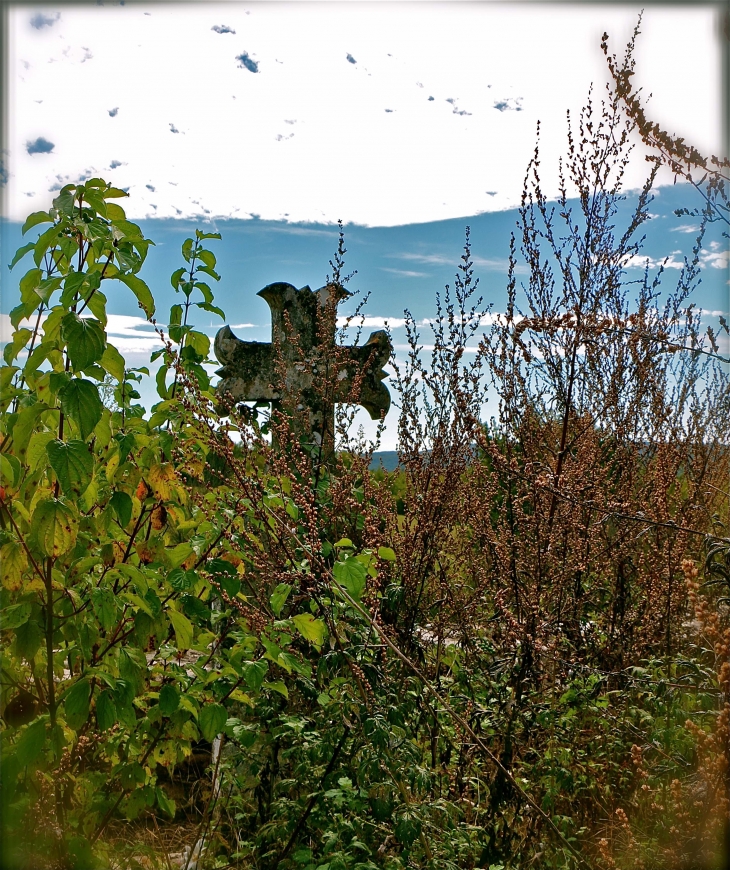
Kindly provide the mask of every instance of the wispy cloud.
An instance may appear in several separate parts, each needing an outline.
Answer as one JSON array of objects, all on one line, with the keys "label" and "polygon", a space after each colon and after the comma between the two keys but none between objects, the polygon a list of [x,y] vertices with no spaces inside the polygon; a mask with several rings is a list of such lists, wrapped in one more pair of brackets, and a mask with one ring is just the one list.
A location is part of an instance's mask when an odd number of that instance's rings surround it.
[{"label": "wispy cloud", "polygon": [[[437,254],[424,254],[408,252],[391,256],[401,259],[428,265],[447,265],[456,267],[459,261],[459,257]],[[508,267],[508,260],[497,258],[486,258],[472,255],[472,265],[487,269],[495,269],[507,271]],[[524,267],[518,265],[515,271],[519,273],[523,273]],[[388,269],[384,270],[397,272],[400,270]],[[409,273],[415,275],[419,273]]]},{"label": "wispy cloud", "polygon": [[465,110],[461,110],[457,107],[455,98],[446,98],[446,102],[452,105],[452,113],[462,116],[469,116],[473,113],[468,112]]},{"label": "wispy cloud", "polygon": [[699,226],[692,224],[684,224],[679,226],[671,228],[670,229],[671,232],[691,233],[695,233],[699,232]]},{"label": "wispy cloud", "polygon": [[418,271],[395,269],[397,268],[380,267],[380,270],[399,275],[406,277],[428,277],[428,273],[418,272]]},{"label": "wispy cloud", "polygon": [[435,254],[428,254],[410,253],[406,252],[398,255],[391,255],[400,259],[402,259],[426,264],[443,265],[454,263],[454,258],[443,255]]}]

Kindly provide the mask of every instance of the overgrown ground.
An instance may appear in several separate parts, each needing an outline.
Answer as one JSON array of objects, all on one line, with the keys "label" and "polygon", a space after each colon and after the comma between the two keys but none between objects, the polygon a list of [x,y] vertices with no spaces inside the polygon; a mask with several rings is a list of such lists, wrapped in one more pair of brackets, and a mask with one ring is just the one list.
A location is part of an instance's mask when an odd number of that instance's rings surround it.
[{"label": "overgrown ground", "polygon": [[[512,241],[507,310],[496,317],[479,300],[468,235],[453,287],[438,298],[430,358],[423,358],[415,323],[409,319],[411,352],[392,380],[399,416],[399,471],[369,471],[373,446],[348,436],[347,405],[338,408],[340,450],[332,457],[300,432],[307,396],[285,396],[275,409],[233,408],[215,394],[208,375],[209,339],[193,325],[196,308],[222,316],[209,283],[218,279],[212,233],[187,240],[172,281],[183,302],[170,310],[157,383],[161,401],[147,414],[137,403],[137,378],[106,338],[106,289],[131,291],[151,319],[155,300],[140,274],[150,243],[116,203],[125,195],[98,178],[62,189],[49,211],[30,215],[24,231],[44,230],[15,257],[35,261],[24,275],[2,371],[2,734],[3,866],[11,868],[177,866],[337,870],[341,868],[725,868],[730,798],[730,660],[727,425],[730,389],[716,334],[690,305],[706,223],[727,218],[726,163],[706,160],[647,121],[630,84],[633,42],[622,63],[610,58],[613,83],[605,104],[586,106],[567,145],[562,199],[549,204],[541,191],[538,151],[527,172],[519,236]],[[637,253],[657,167],[663,160],[698,187],[702,228],[694,255],[671,288],[661,270],[629,285],[624,266]],[[623,173],[637,132],[657,155],[633,217],[619,227]],[[299,360],[319,372],[317,402],[332,403],[344,361],[337,349]],[[326,283],[345,285],[342,236]],[[488,425],[481,418],[487,391],[498,397],[499,412]],[[323,335],[335,320],[337,292],[319,314]],[[517,263],[528,266],[526,283],[517,285]]]}]

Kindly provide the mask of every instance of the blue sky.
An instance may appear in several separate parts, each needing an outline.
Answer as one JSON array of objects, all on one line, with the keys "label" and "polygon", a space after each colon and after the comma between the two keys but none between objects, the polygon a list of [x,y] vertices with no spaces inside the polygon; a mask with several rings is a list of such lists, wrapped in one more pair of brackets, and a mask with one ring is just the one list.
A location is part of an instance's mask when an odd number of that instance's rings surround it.
[{"label": "blue sky", "polygon": [[[350,287],[371,293],[364,333],[390,320],[395,348],[404,343],[403,308],[422,321],[433,315],[435,293],[454,280],[467,224],[471,226],[474,260],[484,296],[499,310],[504,300],[508,243],[539,119],[546,190],[557,193],[557,157],[565,151],[566,109],[577,115],[592,81],[599,100],[607,80],[599,37],[608,30],[613,49],[620,53],[637,20],[640,6],[470,3],[229,3],[10,6],[10,130],[3,159],[8,178],[4,192],[3,264],[19,242],[19,222],[31,211],[47,208],[59,186],[97,174],[130,191],[125,210],[156,243],[142,274],[156,293],[161,320],[173,299],[168,275],[180,264],[180,243],[196,227],[221,231],[224,240],[213,243],[222,277],[216,296],[241,339],[268,340],[268,309],[255,293],[273,280],[321,286],[336,246],[338,218],[345,223],[348,270],[358,269]],[[649,6],[639,42],[637,81],[653,94],[650,106],[654,118],[706,152],[720,153],[719,55],[713,7]],[[675,218],[673,208],[698,204],[664,174],[646,228],[645,254],[654,262],[669,255],[665,285],[671,287],[678,265],[693,243],[692,220]],[[146,363],[152,340],[129,293],[110,300],[110,331],[132,366]],[[718,236],[707,250],[697,303],[709,311],[728,310],[727,259]],[[639,187],[647,170],[640,147],[626,177],[627,188]],[[0,314],[16,305],[13,281],[3,277]],[[213,335],[217,324],[200,323]]]}]

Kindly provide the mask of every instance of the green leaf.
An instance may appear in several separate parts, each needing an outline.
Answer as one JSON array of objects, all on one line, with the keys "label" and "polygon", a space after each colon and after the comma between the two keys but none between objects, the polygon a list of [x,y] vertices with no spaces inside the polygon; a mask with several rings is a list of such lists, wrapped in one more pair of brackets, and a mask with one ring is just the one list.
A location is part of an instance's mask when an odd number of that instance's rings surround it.
[{"label": "green leaf", "polygon": [[242,662],[244,678],[248,687],[254,691],[258,691],[262,685],[269,668],[268,662],[262,659],[252,662]]},{"label": "green leaf", "polygon": [[198,266],[197,272],[202,272],[208,275],[214,279],[214,280],[219,281],[221,276],[214,270],[207,266]]},{"label": "green leaf", "polygon": [[104,329],[107,325],[106,304],[107,300],[105,295],[97,289],[95,292],[89,294],[87,304],[89,310],[101,324]]},{"label": "green leaf", "polygon": [[55,291],[59,288],[63,280],[59,275],[55,277],[46,279],[41,281],[35,291],[36,294],[43,303],[48,305],[51,297]]},{"label": "green leaf", "polygon": [[24,328],[16,329],[13,335],[13,340],[5,345],[3,352],[3,358],[8,365],[14,360],[30,340],[30,338],[33,334],[32,330]]},{"label": "green leaf", "polygon": [[158,702],[160,709],[164,715],[169,716],[177,710],[180,700],[180,695],[177,689],[174,685],[167,683],[160,690]]},{"label": "green leaf", "polygon": [[43,223],[52,222],[52,218],[48,212],[39,211],[33,213],[28,217],[23,225],[21,232],[23,236],[32,228],[37,225]]},{"label": "green leaf", "polygon": [[83,195],[83,200],[100,215],[107,218],[107,207],[101,194],[95,191],[88,190],[88,186]]},{"label": "green leaf", "polygon": [[168,815],[171,819],[175,817],[176,809],[176,805],[174,800],[168,797],[164,790],[161,788],[156,788],[155,793],[158,805],[162,811]]},{"label": "green leaf", "polygon": [[109,631],[116,623],[117,619],[117,606],[114,593],[111,589],[105,588],[94,588],[91,592],[91,599],[94,611],[102,627],[105,631]]},{"label": "green leaf", "polygon": [[155,307],[153,296],[147,284],[135,275],[131,274],[124,275],[120,274],[117,278],[128,286],[132,291],[136,297],[140,306],[144,311],[147,317],[150,318],[154,315]]},{"label": "green leaf", "polygon": [[66,722],[72,728],[77,731],[81,729],[88,719],[90,705],[91,687],[87,678],[81,678],[64,693],[63,698]]},{"label": "green leaf", "polygon": [[388,561],[396,561],[396,555],[394,550],[388,547],[379,547],[378,552],[378,557],[383,560]]},{"label": "green leaf", "polygon": [[365,588],[367,573],[366,568],[354,558],[349,558],[342,562],[336,562],[333,568],[334,577],[341,586],[345,588],[352,598],[359,601]]},{"label": "green leaf", "polygon": [[33,763],[42,750],[45,743],[47,716],[43,716],[30,724],[22,734],[15,747],[15,753],[19,767],[25,767]]},{"label": "green leaf", "polygon": [[101,419],[103,410],[103,405],[99,396],[98,387],[88,380],[74,378],[58,392],[62,409],[67,416],[76,423],[79,428],[82,439],[86,440]]},{"label": "green leaf", "polygon": [[31,519],[31,534],[42,554],[55,558],[71,549],[75,543],[77,532],[76,518],[70,508],[57,499],[47,499],[39,502],[36,506]]},{"label": "green leaf", "polygon": [[213,292],[209,286],[204,282],[195,282],[194,287],[200,290],[202,294],[204,302],[208,303],[212,303],[214,296]]},{"label": "green leaf", "polygon": [[120,525],[124,528],[128,525],[131,519],[133,507],[133,503],[131,498],[127,493],[120,491],[115,491],[108,502],[114,511],[119,521]]},{"label": "green leaf", "polygon": [[184,595],[181,600],[185,614],[192,619],[194,619],[198,624],[207,622],[210,618],[210,607],[193,595]]},{"label": "green leaf", "polygon": [[30,602],[24,602],[7,607],[0,611],[0,624],[3,630],[15,629],[27,622],[30,616],[32,608]]},{"label": "green leaf", "polygon": [[21,461],[25,459],[25,454],[32,431],[40,414],[49,409],[45,403],[37,402],[36,403],[22,409],[19,413],[14,423],[12,430],[13,445],[15,454]]},{"label": "green leaf", "polygon": [[179,567],[172,570],[168,575],[167,580],[175,591],[184,591],[193,588],[199,579],[195,571],[186,571]]},{"label": "green leaf", "polygon": [[410,847],[419,835],[421,830],[421,821],[413,814],[405,811],[396,824],[394,833],[399,843],[408,848]]},{"label": "green leaf", "polygon": [[303,637],[317,646],[321,647],[325,638],[326,630],[325,622],[315,619],[311,613],[303,613],[292,617],[292,620]]},{"label": "green leaf", "polygon": [[121,220],[126,220],[126,215],[122,207],[114,203],[106,203],[106,217],[113,222]]},{"label": "green leaf", "polygon": [[191,647],[193,638],[193,627],[187,617],[177,611],[170,609],[168,615],[174,629],[176,640],[176,645],[179,650],[186,650]]},{"label": "green leaf", "polygon": [[99,696],[96,701],[96,713],[97,725],[100,731],[105,731],[112,727],[117,722],[117,712],[113,694],[110,690],[106,689]]},{"label": "green leaf", "polygon": [[226,709],[222,705],[215,703],[208,703],[201,709],[198,721],[199,727],[204,738],[210,742],[214,740],[216,736],[222,732],[228,717]]},{"label": "green leaf", "polygon": [[285,684],[281,681],[274,681],[276,682],[265,683],[263,687],[272,691],[275,691],[283,696],[283,697],[288,699],[289,695],[288,690]]},{"label": "green leaf", "polygon": [[198,259],[202,261],[206,266],[212,269],[215,269],[216,263],[216,258],[214,254],[206,249],[199,248],[197,252]]},{"label": "green leaf", "polygon": [[194,330],[188,333],[186,340],[186,347],[192,347],[199,356],[204,359],[207,358],[210,348],[210,340],[207,335]]},{"label": "green leaf", "polygon": [[186,271],[185,267],[181,267],[171,274],[171,283],[173,287],[177,290],[181,282]]},{"label": "green leaf", "polygon": [[63,319],[61,325],[61,334],[63,339],[67,344],[68,354],[75,372],[82,371],[102,357],[106,347],[106,335],[99,321],[89,318],[82,318],[70,311]]},{"label": "green leaf", "polygon": [[58,440],[52,440],[46,446],[46,452],[51,466],[55,472],[64,494],[79,496],[85,491],[91,480],[94,462],[93,457],[84,441],[76,440],[65,442]]},{"label": "green leaf", "polygon": [[54,246],[58,243],[58,238],[62,228],[66,224],[57,224],[45,231],[37,240],[34,247],[34,261],[38,267],[49,248]]},{"label": "green leaf", "polygon": [[226,316],[224,311],[220,308],[214,305],[209,303],[204,302],[202,303],[195,303],[199,308],[208,312],[215,314],[221,318],[221,319],[225,319]]},{"label": "green leaf", "polygon": [[101,367],[120,383],[124,380],[125,372],[125,362],[124,358],[114,345],[107,344],[103,354],[98,361]]},{"label": "green leaf", "polygon": [[287,584],[282,583],[277,586],[270,598],[270,602],[272,610],[275,616],[279,616],[286,600],[291,591],[292,586]]},{"label": "green leaf", "polygon": [[176,304],[171,307],[168,328],[176,326],[180,326],[182,322],[183,312],[183,308],[181,304]]},{"label": "green leaf", "polygon": [[118,188],[113,187],[109,187],[103,191],[103,195],[105,199],[114,198],[120,198],[129,196],[128,192]]},{"label": "green leaf", "polygon": [[215,577],[216,582],[218,582],[225,593],[231,598],[235,598],[241,590],[241,583],[237,576],[228,574],[220,574]]},{"label": "green leaf", "polygon": [[31,242],[19,248],[16,252],[10,265],[8,266],[11,271],[17,263],[28,253],[34,248],[35,244],[34,242]]},{"label": "green leaf", "polygon": [[[33,659],[40,647],[44,639],[43,633],[37,622],[29,620],[16,628],[15,633],[15,650],[18,656],[24,659],[30,663]],[[1,627],[6,628],[3,621]]]}]

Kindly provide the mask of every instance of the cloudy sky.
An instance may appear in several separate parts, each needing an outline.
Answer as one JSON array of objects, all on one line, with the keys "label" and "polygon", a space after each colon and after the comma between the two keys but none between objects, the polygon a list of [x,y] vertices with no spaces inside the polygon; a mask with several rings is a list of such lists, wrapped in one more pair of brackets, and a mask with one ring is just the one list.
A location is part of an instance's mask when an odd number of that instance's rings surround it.
[{"label": "cloudy sky", "polygon": [[[410,2],[125,3],[94,4],[10,7],[10,104],[8,214],[15,219],[46,205],[49,191],[86,174],[101,175],[130,190],[129,212],[135,217],[249,217],[294,221],[343,221],[374,226],[389,226],[476,214],[517,205],[526,164],[534,145],[536,121],[542,121],[544,158],[549,165],[564,146],[566,109],[579,110],[592,80],[601,94],[607,77],[599,40],[606,29],[617,52],[623,48],[642,6],[598,4]],[[713,7],[697,7],[651,6],[645,11],[637,79],[653,94],[652,115],[705,151],[720,148],[719,51]],[[632,183],[639,185],[644,168],[638,160]]]},{"label": "cloudy sky", "polygon": [[[604,94],[607,73],[599,42],[605,29],[614,51],[621,53],[637,21],[641,5],[461,2],[268,2],[250,3],[100,3],[9,6],[9,55],[6,62],[10,125],[4,148],[5,198],[4,264],[20,241],[19,224],[31,211],[46,209],[61,185],[98,175],[130,191],[123,207],[156,242],[142,274],[156,292],[161,321],[172,300],[168,274],[178,266],[180,242],[197,226],[221,231],[219,302],[243,339],[269,340],[269,313],[255,291],[275,280],[321,287],[337,242],[336,220],[347,225],[348,267],[358,269],[357,287],[372,294],[366,331],[390,320],[396,347],[403,347],[403,308],[425,321],[444,282],[453,280],[466,224],[471,224],[475,263],[488,299],[503,302],[508,241],[540,120],[544,188],[557,193],[557,159],[565,150],[566,110],[577,115],[593,82],[596,101]],[[721,152],[720,54],[715,7],[698,5],[646,7],[638,47],[636,80],[651,96],[651,116],[707,153]],[[674,219],[673,208],[685,203],[669,185],[660,189],[649,225],[647,253],[654,263],[668,253],[676,265],[691,248],[693,224]],[[131,365],[144,365],[156,340],[127,292],[110,298],[110,332]],[[727,257],[719,241],[706,251],[702,305],[709,310],[727,309]],[[628,171],[627,187],[640,187],[648,170],[639,153]],[[17,301],[10,282],[2,281],[0,325]],[[218,324],[200,324],[213,336]]]}]

